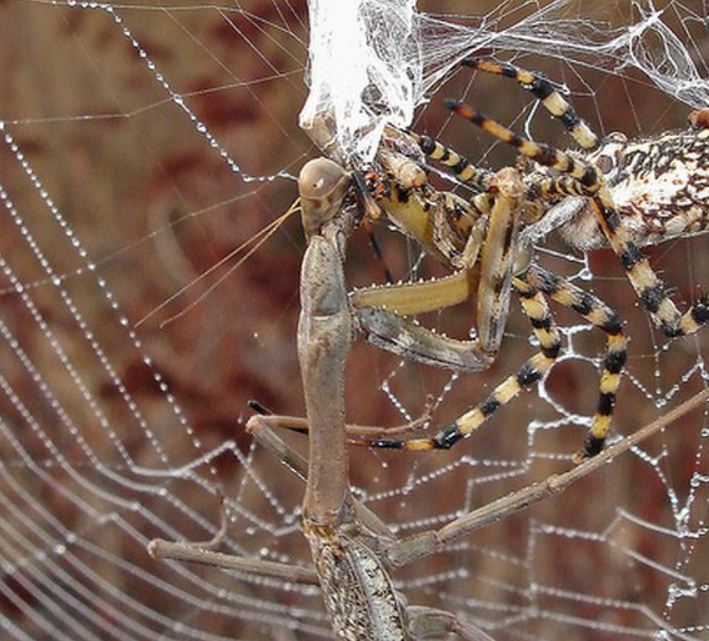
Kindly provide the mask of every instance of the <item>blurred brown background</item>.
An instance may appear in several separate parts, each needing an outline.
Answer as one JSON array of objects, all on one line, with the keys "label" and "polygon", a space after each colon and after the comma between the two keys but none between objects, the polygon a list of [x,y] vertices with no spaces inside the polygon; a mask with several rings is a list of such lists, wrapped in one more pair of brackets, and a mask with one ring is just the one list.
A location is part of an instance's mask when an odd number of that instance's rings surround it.
[{"label": "blurred brown background", "polygon": [[[53,546],[7,507],[4,522],[33,543],[30,549],[3,537],[0,548],[7,562],[20,557],[39,574],[5,572],[0,595],[0,617],[35,639],[56,639],[65,622],[39,594],[57,584],[100,613],[98,621],[86,620],[87,638],[150,638],[149,633],[122,627],[121,612],[161,638],[305,638],[328,635],[316,595],[250,585],[217,571],[169,566],[148,559],[143,544],[152,537],[206,539],[219,516],[214,486],[222,486],[234,519],[229,535],[233,551],[307,563],[307,550],[293,517],[303,489],[285,469],[257,451],[248,469],[237,458],[250,452],[247,399],[255,398],[279,414],[303,414],[294,340],[298,309],[298,270],[304,244],[296,216],[188,313],[161,329],[159,322],[201,296],[229,267],[219,269],[135,330],[144,352],[139,352],[102,291],[50,214],[8,146],[0,147],[0,180],[79,309],[126,390],[112,379],[10,217],[4,218],[0,252],[29,291],[38,309],[76,367],[113,431],[103,428],[87,398],[76,386],[7,279],[0,302],[2,318],[77,426],[73,434],[7,342],[2,344],[2,373],[46,432],[42,439],[7,395],[0,396],[0,416],[46,477],[36,474],[8,437],[0,440],[2,461],[14,480],[65,527],[46,526],[58,542],[72,531],[80,541],[68,553],[97,574],[91,579],[66,558],[40,559]],[[70,225],[131,326],[287,209],[296,197],[295,181],[274,175],[296,172],[316,152],[296,124],[306,93],[302,75],[307,55],[306,2],[242,2],[231,8],[192,5],[116,6],[114,11],[5,0],[0,9],[0,118]],[[677,529],[692,473],[708,470],[701,439],[702,415],[647,445],[652,457],[665,451],[655,468],[629,455],[561,496],[480,532],[456,550],[398,573],[410,602],[442,606],[488,624],[495,639],[529,638],[606,639],[652,634],[651,611],[678,627],[703,624],[694,638],[708,638],[707,591],[665,609],[669,585],[707,582],[707,536],[680,540],[623,519],[623,510],[671,532]],[[414,526],[442,524],[453,515],[570,466],[568,456],[583,440],[583,428],[563,421],[551,405],[530,392],[506,408],[476,435],[449,453],[410,455],[356,450],[352,456],[352,479],[383,518],[408,534]],[[588,258],[593,277],[586,285],[624,315],[632,342],[627,378],[622,387],[614,425],[617,433],[630,433],[659,415],[658,398],[676,404],[701,388],[698,375],[682,379],[703,356],[706,335],[670,343],[652,331],[613,255],[601,250]],[[569,85],[578,111],[602,134],[618,129],[635,137],[684,126],[689,107],[669,99],[630,69],[618,74],[525,55],[518,61]],[[411,415],[421,412],[427,394],[440,394],[450,375],[409,365],[358,342],[348,363],[348,419],[361,424],[399,425],[404,419],[382,388],[384,382]],[[503,122],[522,129],[530,97],[507,81],[459,72],[418,116],[416,126],[495,168],[513,161],[513,153],[448,117],[439,103],[443,95],[463,96]],[[495,367],[482,375],[458,379],[436,408],[434,423],[446,423],[470,407],[533,352],[527,322],[513,303],[507,338]],[[691,300],[709,280],[705,237],[653,247],[647,252],[678,296]],[[587,417],[596,405],[598,372],[587,362],[573,359],[556,366],[545,387],[554,402]],[[476,16],[493,12],[506,27],[544,4],[473,2],[429,2],[423,9]],[[365,234],[357,233],[349,246],[348,277],[354,287],[383,281],[382,267],[373,259]],[[707,34],[676,7],[702,11],[700,2],[668,3],[667,19],[692,43],[698,66],[706,73]],[[376,231],[391,271],[403,278],[418,250],[383,226]],[[170,91],[180,95],[239,166],[235,172],[170,97]],[[424,320],[459,337],[472,323],[470,308],[462,307]],[[593,15],[619,27],[630,20],[626,3],[594,2]],[[531,126],[536,138],[567,146],[562,128],[539,113]],[[703,485],[682,522],[689,531],[703,528],[708,498]],[[599,332],[583,332],[572,339],[579,353],[598,358],[604,346]],[[238,447],[194,467],[194,477],[176,471],[231,438]],[[162,86],[121,29],[125,25],[170,85]],[[543,254],[540,261],[566,275],[576,274],[580,263]],[[158,371],[194,432],[183,426],[154,378]],[[88,586],[101,605],[78,592],[59,570]],[[48,437],[82,479],[72,476],[47,446]],[[3,493],[18,506],[25,500],[5,476]],[[133,397],[154,438],[150,438],[124,399]],[[59,487],[81,496],[104,520],[83,509]],[[587,15],[588,3],[568,3],[568,16]],[[559,324],[568,328],[579,320],[555,307]],[[535,419],[554,429],[527,431]],[[554,236],[547,246],[566,252]]]}]

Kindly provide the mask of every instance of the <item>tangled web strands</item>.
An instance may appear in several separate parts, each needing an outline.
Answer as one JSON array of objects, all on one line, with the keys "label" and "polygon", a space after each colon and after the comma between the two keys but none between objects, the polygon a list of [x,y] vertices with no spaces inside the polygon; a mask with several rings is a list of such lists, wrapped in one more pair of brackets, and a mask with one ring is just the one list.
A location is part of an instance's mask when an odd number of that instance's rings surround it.
[{"label": "tangled web strands", "polygon": [[[578,6],[578,0],[555,0],[550,3],[507,1],[491,13],[473,21],[462,16],[444,16],[417,12],[415,0],[348,0],[334,4],[325,0],[310,0],[309,96],[300,116],[300,124],[323,150],[340,161],[369,160],[375,152],[384,124],[407,127],[412,123],[415,108],[426,103],[460,60],[479,51],[506,56],[533,53],[621,73],[634,67],[661,90],[696,109],[709,104],[709,83],[703,65],[703,53],[683,43],[682,35],[673,31],[672,24],[677,18],[702,25],[706,18],[700,13],[692,14],[673,2],[658,10],[652,1],[630,2],[634,22],[615,28],[605,18],[609,8],[601,2],[597,16],[571,17]],[[319,118],[324,118],[328,124],[324,132]],[[329,138],[334,130],[334,142]]]},{"label": "tangled web strands", "polygon": [[[145,548],[150,539],[206,541],[219,530],[219,495],[231,520],[221,550],[250,558],[304,565],[311,563],[299,525],[303,485],[244,434],[249,397],[287,415],[304,412],[294,342],[302,235],[293,216],[234,273],[210,272],[205,284],[187,285],[284,213],[295,199],[294,176],[315,150],[295,123],[307,93],[302,81],[308,55],[306,15],[290,0],[263,0],[231,7],[8,0],[0,5],[0,623],[2,641],[213,641],[333,638],[318,590],[279,579],[250,580],[233,572],[150,559]],[[709,639],[708,419],[699,411],[656,440],[625,456],[576,489],[478,532],[435,559],[394,576],[409,600],[455,610],[499,640]],[[372,4],[371,47],[391,57],[395,81],[382,61],[371,64],[387,90],[365,91],[365,105],[338,96],[338,115],[327,90],[314,110],[335,114],[341,156],[368,156],[386,115],[407,126],[416,106],[432,100],[420,128],[462,146],[473,161],[497,167],[492,141],[474,134],[456,137],[456,123],[443,120],[434,94],[460,57],[482,48],[503,58],[530,51],[551,78],[568,81],[580,112],[601,128],[643,135],[683,126],[688,109],[664,100],[663,91],[695,107],[707,104],[707,39],[702,2],[447,2],[444,17],[441,2]],[[356,449],[351,452],[354,495],[402,536],[435,526],[552,473],[566,470],[590,423],[603,344],[591,327],[560,313],[565,351],[549,379],[455,451],[419,456]],[[651,332],[620,271],[599,255],[586,257],[544,244],[538,257],[618,308],[632,341],[614,435],[630,433],[706,386],[707,333],[668,345]],[[406,363],[359,343],[348,361],[348,421],[368,425],[398,425],[417,417],[431,394],[436,423],[444,423],[478,400],[535,350],[525,318],[512,310],[500,363],[490,373],[452,378],[445,372]],[[454,93],[521,129],[526,121],[541,141],[561,131],[515,86],[473,78],[461,73]],[[688,300],[709,278],[705,236],[654,249],[653,262]],[[398,233],[375,228],[396,278],[427,276]],[[352,287],[383,280],[382,272],[353,236],[347,267]],[[446,310],[435,327],[463,335],[470,326],[470,308]],[[137,321],[184,286],[190,295],[136,328]],[[161,329],[159,321],[182,310],[224,276],[219,288],[181,318]],[[364,61],[351,51],[336,74],[360,72]],[[313,59],[309,74],[316,89],[329,79]],[[617,109],[611,114],[604,91],[610,84]]]}]

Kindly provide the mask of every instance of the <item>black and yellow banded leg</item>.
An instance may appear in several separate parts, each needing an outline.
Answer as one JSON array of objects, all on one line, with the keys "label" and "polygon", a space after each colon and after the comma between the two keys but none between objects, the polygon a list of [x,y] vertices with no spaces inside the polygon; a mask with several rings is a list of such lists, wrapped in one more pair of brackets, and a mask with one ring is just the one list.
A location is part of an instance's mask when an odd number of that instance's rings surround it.
[{"label": "black and yellow banded leg", "polygon": [[560,336],[543,294],[525,280],[515,277],[512,284],[519,295],[524,312],[530,320],[534,332],[540,342],[541,350],[525,362],[516,374],[509,377],[496,387],[490,395],[475,407],[460,417],[452,424],[444,428],[433,438],[416,438],[407,440],[385,439],[357,439],[350,442],[376,448],[393,449],[414,451],[444,449],[449,449],[459,441],[467,437],[499,409],[518,395],[521,390],[533,386],[547,374],[556,360],[561,348]]},{"label": "black and yellow banded leg", "polygon": [[429,158],[445,166],[462,182],[481,192],[487,191],[491,179],[494,174],[490,171],[471,164],[469,160],[452,149],[444,145],[439,141],[429,136],[410,132],[411,136],[417,141],[424,154]]},{"label": "black and yellow banded leg", "polygon": [[539,173],[531,174],[529,179],[525,181],[528,187],[528,199],[531,201],[557,202],[559,196],[589,196],[589,189],[577,179],[568,175],[560,175],[550,176]]},{"label": "black and yellow banded leg", "polygon": [[[599,225],[614,252],[619,259],[642,305],[649,313],[656,326],[668,337],[676,337],[693,333],[709,322],[709,295],[704,295],[692,305],[683,315],[667,295],[662,281],[652,269],[647,259],[629,236],[615,207],[612,196],[603,176],[594,165],[572,157],[568,154],[551,146],[531,141],[513,132],[499,123],[484,116],[465,103],[447,100],[444,104],[459,116],[473,123],[504,142],[515,147],[525,156],[545,166],[553,168],[578,180],[578,188],[574,193],[582,193],[590,198]],[[555,186],[560,190],[567,184],[559,180]]]},{"label": "black and yellow banded leg", "polygon": [[578,463],[601,452],[604,446],[609,430],[618,388],[627,356],[627,342],[622,329],[622,321],[619,315],[599,298],[562,278],[536,265],[532,265],[525,274],[525,280],[556,302],[576,312],[607,335],[605,354],[599,387],[599,400],[589,433],[581,450],[575,454],[574,461]]},{"label": "black and yellow banded leg", "polygon": [[609,189],[605,185],[591,200],[598,222],[612,249],[620,261],[642,305],[649,313],[655,325],[668,337],[674,337],[692,334],[709,322],[709,296],[705,294],[692,304],[687,312],[681,313],[666,293],[664,284],[651,267],[647,258],[630,238],[627,229],[622,226],[620,217],[614,206]]},{"label": "black and yellow banded leg", "polygon": [[596,188],[587,186],[572,176],[558,176],[556,177],[544,177],[529,186],[543,196],[552,194],[589,197],[599,225],[611,248],[620,261],[642,305],[650,315],[655,325],[668,337],[677,337],[694,333],[709,322],[709,295],[703,295],[691,305],[689,310],[682,314],[666,293],[664,284],[651,267],[648,259],[631,239],[627,229],[621,223],[621,219],[614,205],[611,193],[604,181]]},{"label": "black and yellow banded leg", "polygon": [[577,143],[582,149],[593,150],[599,145],[599,139],[586,122],[580,118],[572,106],[565,100],[548,79],[541,74],[528,71],[507,63],[499,63],[487,60],[470,58],[462,61],[462,65],[487,73],[498,75],[514,79],[522,88],[532,93],[551,114],[560,121]]},{"label": "black and yellow banded leg", "polygon": [[592,163],[586,162],[550,145],[534,142],[516,133],[493,119],[489,118],[464,102],[451,99],[444,99],[444,105],[460,117],[472,123],[502,141],[518,149],[521,154],[542,165],[559,171],[572,177],[577,180],[586,195],[591,195],[603,185],[603,176]]}]

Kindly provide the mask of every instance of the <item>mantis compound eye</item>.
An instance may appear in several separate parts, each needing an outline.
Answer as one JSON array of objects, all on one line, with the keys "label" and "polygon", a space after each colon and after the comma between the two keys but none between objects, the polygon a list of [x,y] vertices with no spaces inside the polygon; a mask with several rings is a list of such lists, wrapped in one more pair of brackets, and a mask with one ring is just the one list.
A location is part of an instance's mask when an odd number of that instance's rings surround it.
[{"label": "mantis compound eye", "polygon": [[319,232],[322,226],[334,217],[340,207],[348,189],[350,179],[349,175],[340,165],[326,158],[318,158],[308,162],[301,170],[298,181],[298,185],[302,209],[302,221],[307,239]]}]

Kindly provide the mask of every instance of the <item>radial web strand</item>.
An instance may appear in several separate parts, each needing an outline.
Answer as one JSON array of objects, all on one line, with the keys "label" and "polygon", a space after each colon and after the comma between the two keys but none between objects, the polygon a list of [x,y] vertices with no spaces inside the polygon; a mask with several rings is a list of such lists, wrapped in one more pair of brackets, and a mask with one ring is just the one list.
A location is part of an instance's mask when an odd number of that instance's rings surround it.
[{"label": "radial web strand", "polygon": [[[443,97],[462,98],[520,133],[565,148],[573,145],[561,126],[512,81],[460,69],[459,60],[472,55],[509,61],[547,74],[597,132],[645,136],[685,126],[689,111],[709,105],[709,37],[705,3],[695,0],[585,2],[568,0],[504,2],[371,0],[347,4],[351,20],[338,24],[330,3],[269,0],[220,5],[10,1],[0,4],[0,271],[0,623],[2,639],[108,641],[175,639],[206,641],[333,638],[317,588],[148,557],[150,539],[208,541],[219,529],[222,496],[229,521],[221,552],[308,567],[311,559],[299,525],[303,485],[289,470],[252,443],[244,428],[252,398],[278,414],[303,415],[295,341],[298,306],[298,271],[304,245],[297,214],[275,224],[296,198],[295,177],[305,161],[321,152],[298,123],[326,113],[334,123],[334,154],[348,162],[370,158],[383,126],[389,122],[437,137],[492,170],[515,162],[514,151],[450,118]],[[524,639],[709,639],[709,424],[699,411],[561,495],[474,533],[437,556],[394,573],[409,602],[456,611],[500,641]],[[522,395],[466,441],[447,453],[418,454],[352,449],[351,474],[356,496],[402,536],[432,527],[546,476],[569,469],[595,409],[604,337],[579,317],[552,306],[565,341],[560,361],[539,389]],[[573,253],[553,234],[538,240],[538,262],[603,298],[622,315],[630,342],[627,372],[619,394],[612,439],[629,434],[706,386],[709,332],[669,343],[653,328],[611,252]],[[348,422],[395,426],[420,416],[430,397],[435,425],[444,425],[474,405],[537,349],[527,321],[513,303],[500,357],[488,372],[461,376],[406,362],[358,341],[348,362]],[[701,236],[647,248],[652,263],[678,296],[690,302],[709,287],[707,237]],[[388,269],[402,280],[441,274],[417,246],[383,223],[374,227]],[[348,248],[347,277],[352,288],[384,281],[382,265],[371,255],[366,234],[356,232]],[[475,318],[470,304],[421,317],[422,323],[465,338]],[[336,35],[342,28],[367,57],[346,56]],[[435,185],[466,195],[463,187],[433,174]],[[304,449],[303,435],[293,434],[292,444]],[[242,245],[234,258],[208,270]]]}]

